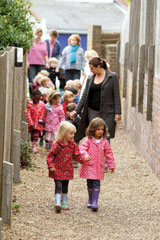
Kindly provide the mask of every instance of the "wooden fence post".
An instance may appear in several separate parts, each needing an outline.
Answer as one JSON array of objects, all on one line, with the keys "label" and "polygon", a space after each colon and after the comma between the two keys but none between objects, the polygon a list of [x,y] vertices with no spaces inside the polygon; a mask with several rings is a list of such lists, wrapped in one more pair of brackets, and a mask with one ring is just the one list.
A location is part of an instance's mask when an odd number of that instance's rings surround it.
[{"label": "wooden fence post", "polygon": [[125,45],[125,54],[124,67],[123,82],[123,97],[126,98],[127,94],[127,77],[128,73],[127,75],[128,71],[128,66],[127,68],[128,64],[128,41]]},{"label": "wooden fence post", "polygon": [[3,163],[3,187],[2,204],[2,219],[3,223],[8,224],[10,226],[11,226],[11,222],[12,208],[12,193],[13,175],[13,164],[9,163],[5,161]]},{"label": "wooden fence post", "polygon": [[145,69],[145,45],[141,45],[140,49],[139,70],[139,87],[138,102],[138,112],[144,113],[143,112],[143,103],[144,89],[144,85]]},{"label": "wooden fence post", "polygon": [[12,141],[12,154],[11,152],[12,160],[11,158],[13,165],[14,163],[14,174],[13,179],[14,183],[18,183],[20,180],[20,152],[21,136],[21,132],[15,129],[13,130]]},{"label": "wooden fence post", "polygon": [[139,48],[139,44],[138,43],[134,45],[133,52],[133,74],[132,89],[132,94],[131,105],[132,107],[136,107],[136,103],[137,91],[137,78],[138,62]]},{"label": "wooden fence post", "polygon": [[150,45],[148,53],[148,81],[147,98],[147,110],[146,119],[147,121],[151,121],[152,119],[152,107],[153,91],[153,85],[154,71],[155,55],[155,45]]}]

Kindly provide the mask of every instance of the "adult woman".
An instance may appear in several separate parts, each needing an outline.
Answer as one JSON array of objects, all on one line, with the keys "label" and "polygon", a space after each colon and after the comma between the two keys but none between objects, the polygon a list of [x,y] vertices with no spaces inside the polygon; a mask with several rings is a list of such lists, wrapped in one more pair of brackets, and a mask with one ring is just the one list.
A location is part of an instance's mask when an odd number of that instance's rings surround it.
[{"label": "adult woman", "polygon": [[[74,140],[79,141],[83,137],[85,133],[85,129],[91,120],[96,117],[101,117],[105,121],[108,128],[109,135],[110,138],[114,138],[115,134],[115,129],[116,125],[121,118],[121,107],[120,102],[119,85],[118,80],[116,74],[108,70],[106,62],[102,59],[98,57],[93,57],[89,62],[90,69],[94,76],[89,77],[86,84],[83,94],[79,103],[75,110],[80,114],[82,110],[83,110],[79,127]],[[71,113],[74,114],[76,113]]]},{"label": "adult woman", "polygon": [[58,59],[60,55],[60,44],[58,40],[57,41],[58,36],[58,32],[54,29],[53,28],[50,32],[50,39],[45,40],[45,41],[47,45],[48,57],[50,58],[54,57]]},{"label": "adult woman", "polygon": [[45,67],[49,68],[48,62],[48,58],[47,47],[46,42],[42,41],[42,39],[41,38],[43,33],[42,28],[37,28],[35,31],[35,35],[36,37],[33,43],[33,45],[31,49],[29,50],[28,55],[28,72],[29,82],[32,84],[35,77],[40,71],[45,69]]},{"label": "adult woman", "polygon": [[68,42],[68,46],[64,48],[63,53],[62,51],[62,56],[59,62],[57,70],[58,72],[59,68],[63,68],[66,81],[71,80],[80,79],[81,71],[85,66],[84,50],[80,47],[80,36],[75,34],[73,34],[69,37]]}]

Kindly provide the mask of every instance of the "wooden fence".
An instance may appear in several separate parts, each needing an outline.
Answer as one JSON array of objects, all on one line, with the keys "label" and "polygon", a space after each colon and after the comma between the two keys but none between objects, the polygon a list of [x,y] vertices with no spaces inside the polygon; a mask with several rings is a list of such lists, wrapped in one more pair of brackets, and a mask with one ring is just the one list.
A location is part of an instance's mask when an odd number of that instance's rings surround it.
[{"label": "wooden fence", "polygon": [[12,188],[13,180],[16,184],[20,179],[20,150],[21,136],[27,136],[22,132],[28,130],[23,125],[27,126],[25,120],[25,116],[24,112],[26,107],[26,89],[27,85],[26,74],[26,57],[23,58],[23,67],[15,67],[15,52],[16,48],[12,47],[7,49],[4,51],[0,51],[0,115],[0,124],[1,128],[0,141],[0,216],[3,222],[11,226],[12,195]]}]

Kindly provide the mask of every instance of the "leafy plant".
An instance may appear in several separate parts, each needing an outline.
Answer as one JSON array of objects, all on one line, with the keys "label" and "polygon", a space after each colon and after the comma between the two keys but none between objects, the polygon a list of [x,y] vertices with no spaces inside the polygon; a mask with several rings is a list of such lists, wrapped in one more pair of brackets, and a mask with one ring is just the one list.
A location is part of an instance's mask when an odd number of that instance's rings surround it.
[{"label": "leafy plant", "polygon": [[22,47],[25,51],[29,50],[32,45],[33,39],[33,32],[32,28],[34,23],[30,21],[32,14],[30,10],[31,4],[32,3],[28,0],[1,0],[0,3],[0,50],[4,50],[5,48],[9,46]]},{"label": "leafy plant", "polygon": [[21,211],[19,211],[20,205],[15,202],[12,202],[12,209],[13,215],[15,215]]},{"label": "leafy plant", "polygon": [[21,148],[20,159],[21,167],[23,168],[32,167],[31,159],[31,155],[30,155],[32,151],[31,146],[27,143],[22,140],[21,141]]}]

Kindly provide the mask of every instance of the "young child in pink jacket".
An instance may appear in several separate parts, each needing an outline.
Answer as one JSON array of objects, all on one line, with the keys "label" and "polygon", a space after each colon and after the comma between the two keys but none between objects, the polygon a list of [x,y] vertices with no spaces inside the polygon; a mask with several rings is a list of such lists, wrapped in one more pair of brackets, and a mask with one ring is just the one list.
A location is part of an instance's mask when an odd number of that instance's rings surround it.
[{"label": "young child in pink jacket", "polygon": [[80,148],[80,151],[84,156],[88,156],[92,159],[88,162],[85,162],[85,163],[81,165],[80,173],[80,177],[83,178],[87,179],[87,185],[89,198],[88,203],[88,208],[92,208],[92,211],[97,211],[98,209],[98,200],[100,189],[100,180],[104,179],[104,167],[105,163],[104,161],[104,157],[106,157],[108,167],[111,171],[111,173],[113,173],[115,168],[115,163],[112,151],[110,146],[106,138],[107,132],[105,123],[102,118],[96,117],[90,123],[87,129],[86,135],[87,135],[86,139],[85,139]]},{"label": "young child in pink jacket", "polygon": [[48,103],[46,104],[43,117],[43,121],[45,125],[44,130],[46,130],[45,138],[46,142],[46,148],[49,149],[50,149],[52,144],[55,139],[55,135],[61,122],[66,119],[65,118],[64,111],[62,106],[60,103],[61,96],[60,92],[56,91],[54,91],[49,97],[48,99]]}]

